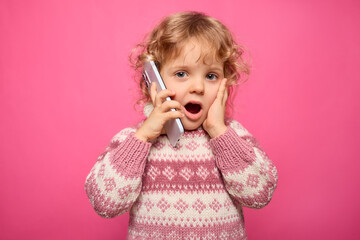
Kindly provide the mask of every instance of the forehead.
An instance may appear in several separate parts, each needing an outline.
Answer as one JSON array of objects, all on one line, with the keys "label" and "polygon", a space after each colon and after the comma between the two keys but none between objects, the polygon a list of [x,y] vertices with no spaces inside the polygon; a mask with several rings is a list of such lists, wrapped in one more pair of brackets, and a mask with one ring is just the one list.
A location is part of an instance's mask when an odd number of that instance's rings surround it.
[{"label": "forehead", "polygon": [[173,53],[171,57],[170,55],[166,62],[170,62],[175,63],[180,65],[183,64],[194,64],[203,63],[207,65],[224,64],[220,60],[217,52],[215,46],[208,41],[204,40],[198,40],[193,38],[181,43],[179,43],[176,50]]}]

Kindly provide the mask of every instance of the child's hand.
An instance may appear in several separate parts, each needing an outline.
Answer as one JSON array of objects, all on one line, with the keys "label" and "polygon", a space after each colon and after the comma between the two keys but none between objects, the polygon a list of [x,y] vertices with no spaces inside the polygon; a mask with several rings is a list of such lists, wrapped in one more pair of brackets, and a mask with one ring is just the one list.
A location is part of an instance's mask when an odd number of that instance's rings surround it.
[{"label": "child's hand", "polygon": [[204,129],[210,136],[212,138],[216,137],[224,133],[227,129],[224,119],[225,117],[226,103],[228,96],[226,85],[227,80],[225,77],[220,84],[216,98],[213,103],[209,109],[206,120],[202,124]]},{"label": "child's hand", "polygon": [[[156,84],[152,82],[151,89],[151,97],[154,108],[149,117],[145,121],[141,127],[136,131],[135,136],[139,139],[146,142],[154,139],[158,137],[162,133],[164,125],[168,120],[178,118],[182,118],[184,115],[181,109],[181,104],[178,102],[173,100],[169,101],[165,101],[166,97],[174,96],[175,92],[171,90],[167,89],[161,91],[157,94],[156,88]],[[169,111],[173,108],[178,111]]]}]

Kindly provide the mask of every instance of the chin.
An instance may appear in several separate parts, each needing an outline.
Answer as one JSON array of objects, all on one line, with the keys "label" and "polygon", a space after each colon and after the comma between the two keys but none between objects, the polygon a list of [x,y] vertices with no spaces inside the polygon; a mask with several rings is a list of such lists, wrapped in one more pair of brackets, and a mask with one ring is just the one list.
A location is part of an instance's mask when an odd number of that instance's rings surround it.
[{"label": "chin", "polygon": [[191,130],[195,130],[201,126],[202,126],[203,121],[198,121],[194,122],[190,121],[187,119],[186,120],[182,120],[182,122],[184,129],[189,131]]}]

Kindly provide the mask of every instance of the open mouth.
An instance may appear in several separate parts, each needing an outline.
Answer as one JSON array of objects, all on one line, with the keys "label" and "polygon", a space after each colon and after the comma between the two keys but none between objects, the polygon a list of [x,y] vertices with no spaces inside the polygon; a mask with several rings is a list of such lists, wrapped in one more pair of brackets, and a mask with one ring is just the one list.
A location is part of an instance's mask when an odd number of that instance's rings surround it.
[{"label": "open mouth", "polygon": [[202,114],[202,108],[201,104],[193,102],[189,102],[184,106],[185,110],[185,114],[188,119],[192,121],[196,121],[201,118]]},{"label": "open mouth", "polygon": [[200,112],[201,108],[200,104],[193,103],[189,103],[185,105],[185,109],[192,114],[196,114]]}]

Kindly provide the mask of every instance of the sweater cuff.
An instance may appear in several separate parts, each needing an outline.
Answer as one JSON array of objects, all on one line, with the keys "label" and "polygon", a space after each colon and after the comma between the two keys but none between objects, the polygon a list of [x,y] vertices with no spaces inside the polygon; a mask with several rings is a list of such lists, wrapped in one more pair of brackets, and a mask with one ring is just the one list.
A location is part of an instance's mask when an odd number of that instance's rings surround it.
[{"label": "sweater cuff", "polygon": [[250,142],[246,141],[243,137],[241,137],[236,133],[234,129],[229,126],[228,127],[225,133],[214,138],[210,140],[210,145],[215,156],[216,163],[220,170],[228,170],[230,169],[235,170],[239,168],[243,169],[252,164],[253,161],[255,161],[255,155],[253,147]]},{"label": "sweater cuff", "polygon": [[127,136],[125,140],[120,143],[119,146],[110,153],[110,161],[113,166],[117,172],[120,172],[126,176],[137,176],[142,175],[145,167],[147,157],[150,151],[151,143],[142,141],[135,137],[133,132]]}]

